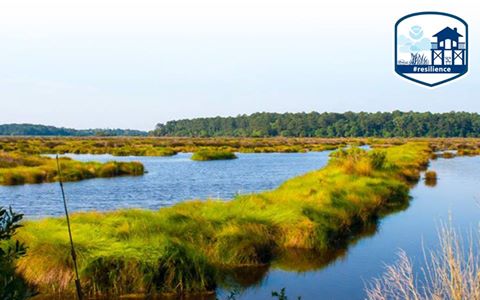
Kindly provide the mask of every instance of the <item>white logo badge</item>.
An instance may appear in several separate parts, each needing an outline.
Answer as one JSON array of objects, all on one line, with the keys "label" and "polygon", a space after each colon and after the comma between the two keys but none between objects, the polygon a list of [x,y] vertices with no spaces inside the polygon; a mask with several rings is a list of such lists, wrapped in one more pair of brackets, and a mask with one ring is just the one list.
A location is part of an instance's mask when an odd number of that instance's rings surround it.
[{"label": "white logo badge", "polygon": [[455,79],[465,74],[468,70],[468,26],[466,22],[460,18],[451,14],[436,12],[421,12],[408,15],[400,19],[395,25],[395,71],[401,76],[407,79],[426,86],[433,87]]}]

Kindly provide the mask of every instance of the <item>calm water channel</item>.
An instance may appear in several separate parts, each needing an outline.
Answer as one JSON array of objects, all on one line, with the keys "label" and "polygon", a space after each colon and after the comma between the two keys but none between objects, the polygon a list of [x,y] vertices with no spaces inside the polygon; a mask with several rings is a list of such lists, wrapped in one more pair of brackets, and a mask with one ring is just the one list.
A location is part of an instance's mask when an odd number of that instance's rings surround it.
[{"label": "calm water channel", "polygon": [[[348,247],[327,257],[318,257],[300,254],[292,255],[291,261],[275,263],[269,268],[245,272],[240,278],[244,285],[236,299],[271,299],[271,292],[285,287],[289,298],[294,299],[299,295],[304,299],[365,299],[364,284],[383,273],[385,265],[394,262],[399,249],[405,250],[419,265],[423,254],[422,247],[430,248],[437,246],[437,230],[441,221],[446,222],[451,215],[454,225],[466,233],[470,230],[476,230],[480,219],[480,172],[480,157],[460,157],[453,159],[440,159],[431,162],[431,168],[437,171],[439,178],[436,187],[426,186],[421,180],[411,191],[412,201],[406,210],[390,215]],[[138,207],[156,209],[187,199],[202,198],[212,198],[231,199],[236,194],[272,189],[291,177],[322,167],[328,160],[328,152],[312,153],[301,154],[239,154],[239,159],[230,161],[195,162],[189,159],[190,154],[181,154],[171,157],[114,157],[107,155],[74,155],[75,159],[105,161],[114,159],[126,161],[137,160],[143,162],[148,172],[145,176],[87,180],[65,184],[71,210],[109,210],[128,207]],[[11,205],[31,218],[62,214],[58,183],[0,188],[0,205]],[[219,290],[219,299],[227,298],[229,291]]]}]

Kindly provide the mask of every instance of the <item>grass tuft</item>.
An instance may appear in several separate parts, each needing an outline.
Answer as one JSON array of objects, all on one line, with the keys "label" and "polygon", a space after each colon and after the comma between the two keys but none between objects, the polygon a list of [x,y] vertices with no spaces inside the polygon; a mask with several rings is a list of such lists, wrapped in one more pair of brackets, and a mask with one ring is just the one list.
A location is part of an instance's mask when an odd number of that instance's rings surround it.
[{"label": "grass tuft", "polygon": [[191,158],[192,160],[199,161],[219,160],[223,160],[236,159],[237,157],[233,152],[221,150],[203,149],[201,149],[193,154]]}]

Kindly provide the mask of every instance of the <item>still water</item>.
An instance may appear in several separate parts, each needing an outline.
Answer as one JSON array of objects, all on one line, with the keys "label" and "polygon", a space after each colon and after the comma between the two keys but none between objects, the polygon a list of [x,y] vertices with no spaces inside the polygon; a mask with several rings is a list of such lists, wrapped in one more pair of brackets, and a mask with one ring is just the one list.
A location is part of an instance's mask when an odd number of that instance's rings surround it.
[{"label": "still water", "polygon": [[[337,258],[333,258],[320,269],[303,272],[290,272],[272,268],[254,284],[241,292],[237,299],[269,299],[273,290],[278,291],[285,286],[289,299],[296,299],[300,296],[304,299],[342,299],[349,300],[362,299],[366,297],[364,290],[366,283],[371,282],[372,278],[378,277],[385,271],[385,264],[395,263],[399,250],[403,249],[411,257],[418,272],[423,261],[423,249],[438,248],[438,230],[441,225],[449,222],[450,217],[453,226],[466,236],[478,231],[480,216],[480,157],[459,157],[454,159],[440,159],[431,162],[430,168],[437,171],[438,177],[437,185],[433,187],[426,186],[421,180],[411,191],[412,199],[410,205],[406,210],[388,216],[382,219],[375,230],[365,237],[359,239]],[[311,259],[313,269],[315,269],[315,258]],[[224,297],[228,294],[222,290]]]},{"label": "still water", "polygon": [[[121,208],[138,208],[157,209],[188,199],[204,199],[209,198],[230,199],[239,193],[248,193],[271,189],[276,187],[288,179],[322,167],[327,163],[329,152],[310,152],[304,153],[238,154],[239,159],[201,162],[190,160],[191,154],[183,153],[169,157],[116,157],[109,155],[66,155],[77,160],[84,161],[142,161],[148,173],[143,176],[133,177],[120,177],[104,179],[93,179],[76,182],[64,183],[70,211],[99,210],[103,211]],[[16,211],[23,213],[29,218],[62,215],[63,209],[60,190],[58,183],[47,183],[18,186],[0,186],[0,206],[12,205]]]},{"label": "still water", "polygon": [[[399,250],[404,249],[419,269],[423,255],[423,248],[433,248],[438,245],[437,234],[440,224],[452,218],[452,223],[466,233],[477,230],[480,217],[480,157],[459,157],[454,159],[440,159],[431,162],[430,168],[436,171],[439,178],[436,187],[426,186],[421,180],[411,191],[412,201],[407,209],[383,218],[376,227],[372,228],[345,249],[321,257],[298,253],[290,257],[290,261],[274,262],[271,267],[245,271],[237,278],[244,284],[238,291],[237,299],[271,299],[271,292],[285,287],[290,300],[300,296],[304,299],[365,299],[364,285],[384,272],[385,264],[393,263]],[[230,199],[237,194],[272,189],[287,179],[325,165],[328,159],[328,152],[312,153],[301,154],[239,154],[239,159],[228,161],[194,162],[189,159],[190,154],[182,154],[172,157],[112,157],[108,155],[74,155],[75,159],[104,161],[113,159],[126,161],[137,160],[143,162],[149,172],[144,176],[86,180],[65,185],[71,210],[109,210],[128,207],[137,207],[157,209],[185,199],[212,198]],[[0,205],[11,205],[31,218],[62,214],[58,183],[10,187],[0,187]],[[218,290],[218,299],[226,299],[230,291]]]}]

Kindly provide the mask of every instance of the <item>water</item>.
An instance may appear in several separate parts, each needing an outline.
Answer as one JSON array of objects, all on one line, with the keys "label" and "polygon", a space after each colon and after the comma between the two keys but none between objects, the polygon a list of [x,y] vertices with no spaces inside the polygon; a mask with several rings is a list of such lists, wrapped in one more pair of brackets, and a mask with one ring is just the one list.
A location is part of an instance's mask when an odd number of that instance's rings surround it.
[{"label": "water", "polygon": [[[436,187],[430,187],[421,182],[411,190],[412,201],[407,209],[383,218],[376,228],[372,228],[346,249],[341,249],[327,257],[314,257],[300,254],[290,261],[282,263],[293,266],[289,271],[278,269],[275,262],[272,267],[244,272],[241,282],[249,282],[246,288],[236,299],[271,299],[271,292],[285,287],[290,300],[300,296],[304,299],[345,299],[352,300],[365,298],[364,288],[366,283],[383,273],[385,265],[393,263],[399,250],[404,249],[418,267],[423,256],[423,249],[438,246],[437,234],[440,224],[452,218],[453,224],[465,233],[478,230],[480,215],[480,194],[478,188],[480,184],[480,157],[459,157],[454,159],[440,159],[431,162],[430,168],[436,171],[439,178]],[[97,179],[65,184],[72,210],[84,210],[91,209],[108,210],[124,207],[140,207],[156,209],[186,199],[216,197],[229,200],[237,193],[252,192],[274,188],[287,179],[325,165],[328,158],[328,152],[299,154],[239,154],[239,159],[228,161],[194,162],[189,159],[189,154],[182,154],[172,157],[114,157],[118,160],[139,160],[144,163],[149,173],[141,177],[127,177],[108,179]],[[0,205],[12,204],[17,209],[32,217],[62,214],[58,184],[42,184],[11,187],[0,187]],[[107,155],[75,155],[76,159],[105,161],[113,158]],[[225,299],[229,292],[219,290],[219,299]],[[296,272],[291,270],[300,267],[308,271]]]},{"label": "water", "polygon": [[326,267],[316,270],[301,273],[285,271],[273,268],[260,278],[258,282],[240,294],[236,299],[271,299],[271,292],[285,287],[290,300],[300,296],[304,299],[365,299],[364,287],[366,283],[379,276],[385,271],[385,264],[394,263],[401,248],[414,260],[414,265],[419,266],[423,260],[423,249],[438,248],[438,230],[442,223],[448,223],[451,217],[453,226],[467,236],[473,232],[477,232],[480,218],[480,193],[478,188],[480,184],[480,157],[461,157],[453,159],[441,159],[431,162],[431,169],[436,170],[439,178],[436,187],[428,187],[422,181],[411,190],[412,200],[409,208],[401,212],[390,215],[381,220],[376,232],[372,235],[362,238],[348,249],[344,256],[331,260]]},{"label": "water", "polygon": [[[104,211],[122,208],[138,208],[157,209],[188,199],[204,199],[209,198],[230,199],[239,193],[248,193],[272,189],[276,187],[289,178],[320,168],[326,164],[329,152],[311,152],[303,153],[243,154],[238,154],[238,159],[230,160],[199,162],[190,160],[191,154],[182,153],[171,157],[114,157],[110,155],[67,155],[77,160],[84,161],[107,161],[111,160],[124,161],[142,161],[148,173],[143,176],[135,177],[120,177],[104,179],[93,179],[76,182],[65,183],[65,188],[71,211],[98,210]],[[63,215],[63,210],[60,191],[58,183],[47,183],[18,186],[0,186],[0,206],[12,205],[17,211],[25,214],[27,218]]]}]

